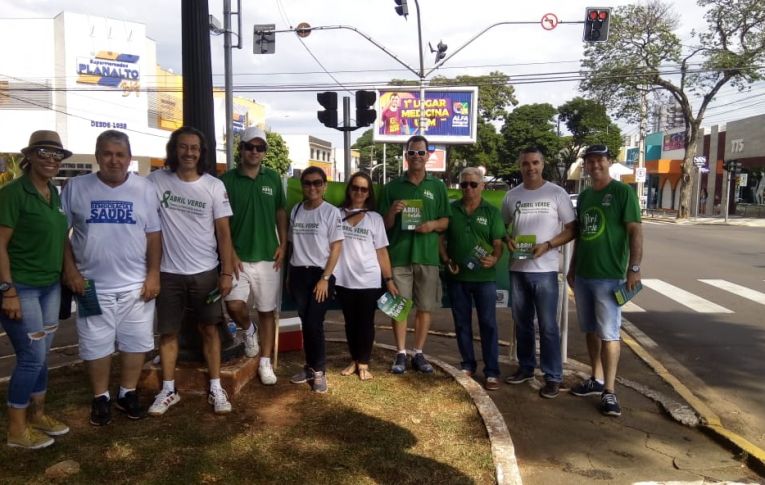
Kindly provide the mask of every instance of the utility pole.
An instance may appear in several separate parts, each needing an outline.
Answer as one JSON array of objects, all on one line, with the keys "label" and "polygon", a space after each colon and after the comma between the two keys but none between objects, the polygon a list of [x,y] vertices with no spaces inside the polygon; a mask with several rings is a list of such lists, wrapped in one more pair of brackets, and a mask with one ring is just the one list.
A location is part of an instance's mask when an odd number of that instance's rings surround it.
[{"label": "utility pole", "polygon": [[418,0],[414,0],[416,8],[418,35],[419,67],[420,65],[419,73],[420,83],[419,81],[420,95],[419,93],[420,101],[419,131],[416,133],[424,137],[426,133],[427,119],[425,115],[425,78],[423,54],[423,48],[421,22],[420,9]]},{"label": "utility pole", "polygon": [[[351,166],[351,139],[350,130],[343,130],[344,148],[344,180],[349,181]],[[343,127],[350,127],[350,96],[343,96]]]},{"label": "utility pole", "polygon": [[233,98],[232,53],[231,30],[231,0],[224,0],[223,6],[224,26],[224,54],[225,88],[225,105],[226,127],[226,165],[229,170],[233,168]]},{"label": "utility pole", "polygon": [[[645,143],[647,124],[647,91],[641,91],[640,116],[639,139],[639,144],[638,167],[642,170],[645,166]],[[644,182],[640,180],[637,184],[638,188],[637,193],[640,205],[643,206],[644,194]],[[645,207],[640,208],[647,209],[648,203],[646,197]]]}]

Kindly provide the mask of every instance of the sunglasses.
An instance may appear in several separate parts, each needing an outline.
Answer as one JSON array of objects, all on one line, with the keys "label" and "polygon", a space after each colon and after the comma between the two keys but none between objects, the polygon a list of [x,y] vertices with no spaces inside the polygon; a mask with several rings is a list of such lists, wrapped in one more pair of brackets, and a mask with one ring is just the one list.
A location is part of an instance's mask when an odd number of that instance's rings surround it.
[{"label": "sunglasses", "polygon": [[261,153],[266,151],[267,149],[266,145],[260,144],[254,144],[246,142],[242,142],[242,146],[246,151],[250,151],[254,150],[257,152]]},{"label": "sunglasses", "polygon": [[325,182],[321,179],[315,179],[313,180],[305,180],[301,181],[302,187],[305,188],[313,187],[318,188],[323,186]]},{"label": "sunglasses", "polygon": [[413,150],[409,150],[406,152],[407,156],[414,157],[412,156],[418,155],[423,158],[425,156],[429,153],[425,150],[416,150],[418,151]]},{"label": "sunglasses", "polygon": [[363,194],[365,194],[369,192],[369,188],[356,185],[351,185],[350,190],[353,192],[359,192]]},{"label": "sunglasses", "polygon": [[479,185],[479,183],[474,181],[464,181],[460,183],[460,188],[465,189],[469,187],[473,189],[476,189]]},{"label": "sunglasses", "polygon": [[45,158],[51,158],[57,161],[61,161],[65,158],[65,154],[61,151],[44,148],[38,148],[35,152],[38,157]]}]

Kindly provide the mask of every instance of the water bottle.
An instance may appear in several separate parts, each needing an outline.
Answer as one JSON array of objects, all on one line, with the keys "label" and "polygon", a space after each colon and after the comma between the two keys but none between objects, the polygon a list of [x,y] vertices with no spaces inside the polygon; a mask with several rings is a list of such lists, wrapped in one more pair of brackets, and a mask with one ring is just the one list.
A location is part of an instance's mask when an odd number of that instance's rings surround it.
[{"label": "water bottle", "polygon": [[227,325],[228,327],[228,329],[232,336],[235,336],[237,332],[237,327],[236,323],[232,320],[229,320]]}]

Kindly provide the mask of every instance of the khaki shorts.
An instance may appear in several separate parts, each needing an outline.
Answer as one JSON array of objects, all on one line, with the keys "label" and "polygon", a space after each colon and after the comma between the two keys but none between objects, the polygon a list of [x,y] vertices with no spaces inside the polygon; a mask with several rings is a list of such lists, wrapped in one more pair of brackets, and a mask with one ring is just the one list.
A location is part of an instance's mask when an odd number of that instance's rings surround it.
[{"label": "khaki shorts", "polygon": [[413,264],[408,266],[403,266],[393,267],[392,277],[401,295],[409,299],[413,299],[414,305],[418,310],[429,312],[433,311],[441,307],[442,289],[439,272],[439,266],[434,266],[417,264]]}]

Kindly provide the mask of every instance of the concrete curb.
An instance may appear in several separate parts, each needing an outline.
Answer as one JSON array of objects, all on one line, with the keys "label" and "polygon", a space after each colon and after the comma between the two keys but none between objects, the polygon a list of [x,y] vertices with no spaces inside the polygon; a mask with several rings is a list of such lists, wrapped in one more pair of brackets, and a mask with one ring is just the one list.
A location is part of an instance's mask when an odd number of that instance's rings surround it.
[{"label": "concrete curb", "polygon": [[[622,322],[624,343],[650,367],[686,401],[700,418],[700,426],[738,452],[744,455],[752,466],[760,470],[765,470],[765,451],[736,433],[724,427],[720,419],[714,411],[710,408],[676,377],[658,360],[650,354],[649,350],[657,351],[659,345],[634,325],[623,317]],[[665,355],[661,358],[672,361],[667,364],[673,367],[684,367],[669,356]]]},{"label": "concrete curb", "polygon": [[[467,392],[475,404],[486,428],[491,445],[497,483],[501,485],[522,485],[522,480],[512,440],[503,417],[494,403],[480,384],[451,365],[437,358],[426,354],[428,361],[453,377]],[[396,352],[397,348],[388,344],[374,343],[375,347]],[[327,342],[347,343],[346,339],[334,338],[326,338]]]}]

